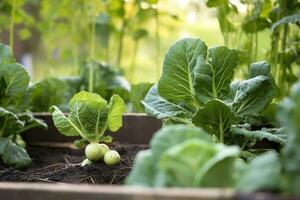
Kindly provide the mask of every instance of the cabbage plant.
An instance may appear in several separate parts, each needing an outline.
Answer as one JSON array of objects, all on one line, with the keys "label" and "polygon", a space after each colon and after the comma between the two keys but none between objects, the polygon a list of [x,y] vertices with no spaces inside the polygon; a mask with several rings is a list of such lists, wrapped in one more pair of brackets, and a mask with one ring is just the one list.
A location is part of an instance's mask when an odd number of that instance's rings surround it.
[{"label": "cabbage plant", "polygon": [[[123,100],[120,96],[116,94],[112,96],[109,103],[98,94],[83,91],[74,95],[70,101],[69,106],[70,112],[67,117],[57,106],[53,106],[49,109],[52,114],[53,121],[59,132],[66,136],[78,136],[82,138],[73,143],[78,147],[83,147],[88,144],[85,148],[85,154],[89,161],[96,161],[102,159],[108,151],[111,154],[107,146],[98,142],[110,143],[114,139],[110,136],[104,134],[106,130],[110,130],[111,132],[115,132],[122,127],[122,115],[126,108]],[[116,155],[112,159],[119,160]]]},{"label": "cabbage plant", "polygon": [[26,104],[26,100],[29,81],[29,77],[26,71],[22,65],[16,62],[10,51],[9,47],[0,43],[0,155],[4,163],[9,166],[13,166],[14,168],[21,169],[28,167],[31,163],[31,159],[25,148],[26,144],[21,135],[25,131],[36,126],[47,128],[47,125],[42,120],[36,119],[28,110],[28,105]]}]

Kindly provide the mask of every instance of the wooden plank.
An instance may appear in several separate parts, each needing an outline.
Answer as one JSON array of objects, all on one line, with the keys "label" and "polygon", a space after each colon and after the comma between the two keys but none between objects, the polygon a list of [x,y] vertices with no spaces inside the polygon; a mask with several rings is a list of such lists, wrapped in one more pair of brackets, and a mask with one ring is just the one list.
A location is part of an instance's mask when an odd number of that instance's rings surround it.
[{"label": "wooden plank", "polygon": [[[117,141],[121,143],[138,144],[148,144],[152,136],[155,132],[161,128],[162,124],[161,120],[155,118],[144,114],[127,113],[123,115],[123,127],[115,133],[107,132],[107,134],[114,136],[114,141]],[[55,127],[54,127],[51,115],[48,113],[34,113],[35,117],[42,119],[48,124],[48,130],[44,130],[40,128],[33,128],[22,134],[23,138],[29,143],[46,142],[53,142],[55,143],[60,142],[65,143],[69,142],[73,142],[78,137],[66,137],[59,133]]]},{"label": "wooden plank", "polygon": [[232,190],[228,189],[181,189],[177,188],[167,189],[154,189],[135,187],[113,186],[78,185],[66,184],[52,184],[30,183],[0,183],[0,199],[7,200],[79,200],[153,200],[200,200],[234,200],[234,194]]}]

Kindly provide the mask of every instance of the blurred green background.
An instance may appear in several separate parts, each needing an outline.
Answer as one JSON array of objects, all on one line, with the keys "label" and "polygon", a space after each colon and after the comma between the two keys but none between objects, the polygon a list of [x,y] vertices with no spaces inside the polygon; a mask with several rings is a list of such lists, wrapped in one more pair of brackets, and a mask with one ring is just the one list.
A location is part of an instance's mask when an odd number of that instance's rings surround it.
[{"label": "blurred green background", "polygon": [[[9,31],[11,27],[11,15],[12,5],[17,9],[14,19],[14,48],[15,56],[21,61],[24,55],[30,55],[29,63],[32,67],[31,78],[35,81],[48,77],[66,76],[78,74],[82,62],[91,58],[103,61],[122,72],[132,83],[147,82],[156,82],[160,76],[164,54],[170,45],[180,38],[189,37],[197,37],[205,41],[208,46],[224,45],[223,38],[216,15],[216,10],[206,6],[204,0],[113,0],[1,0],[0,5],[0,24],[1,42],[9,44]],[[270,46],[270,34],[269,30],[258,32],[258,60],[263,59],[267,50]],[[236,1],[237,9],[244,10],[243,5]],[[120,52],[120,42],[122,47]]]}]

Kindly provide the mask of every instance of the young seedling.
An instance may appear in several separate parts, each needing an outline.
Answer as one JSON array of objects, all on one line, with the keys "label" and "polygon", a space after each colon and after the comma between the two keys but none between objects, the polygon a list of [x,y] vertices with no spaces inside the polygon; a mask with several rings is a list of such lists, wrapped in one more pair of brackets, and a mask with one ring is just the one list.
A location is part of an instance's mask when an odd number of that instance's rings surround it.
[{"label": "young seedling", "polygon": [[98,144],[101,142],[110,143],[113,138],[104,134],[107,129],[113,132],[117,131],[122,125],[122,115],[126,108],[123,99],[116,94],[112,96],[109,103],[98,94],[83,91],[74,95],[70,101],[69,108],[70,106],[70,112],[67,118],[58,107],[52,106],[50,109],[54,123],[61,134],[68,136],[79,136],[82,138],[74,142],[75,146],[80,147],[84,147],[86,144],[85,150],[85,154],[88,160],[84,160],[82,163],[83,166],[92,162],[90,161],[97,161],[104,158],[103,157],[106,153],[110,151],[109,147],[104,144]]}]

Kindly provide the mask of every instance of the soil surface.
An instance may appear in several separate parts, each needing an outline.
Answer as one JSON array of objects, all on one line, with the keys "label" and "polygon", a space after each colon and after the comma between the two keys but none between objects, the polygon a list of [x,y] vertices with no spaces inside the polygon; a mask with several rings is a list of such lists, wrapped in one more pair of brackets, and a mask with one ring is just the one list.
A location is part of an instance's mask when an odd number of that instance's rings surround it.
[{"label": "soil surface", "polygon": [[119,164],[112,166],[105,165],[103,161],[96,162],[88,166],[82,167],[80,166],[81,162],[85,159],[83,150],[67,148],[35,147],[28,147],[27,150],[32,159],[32,165],[27,169],[22,171],[16,170],[11,167],[6,167],[0,160],[0,181],[21,182],[35,182],[58,183],[60,182],[67,183],[96,184],[122,184],[132,167],[135,156],[138,151],[148,148],[146,145],[115,145],[110,148],[116,150],[117,150],[121,156],[122,160]]}]

